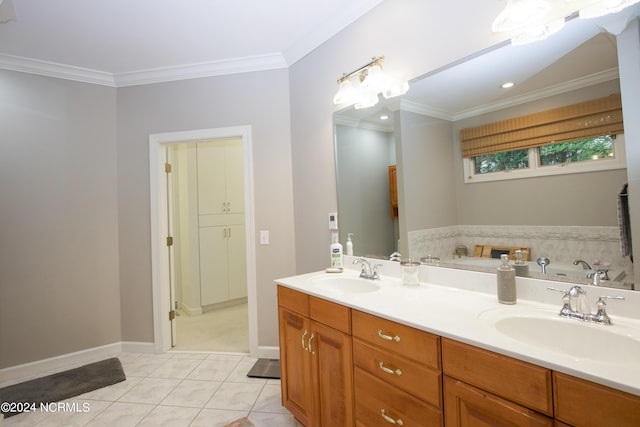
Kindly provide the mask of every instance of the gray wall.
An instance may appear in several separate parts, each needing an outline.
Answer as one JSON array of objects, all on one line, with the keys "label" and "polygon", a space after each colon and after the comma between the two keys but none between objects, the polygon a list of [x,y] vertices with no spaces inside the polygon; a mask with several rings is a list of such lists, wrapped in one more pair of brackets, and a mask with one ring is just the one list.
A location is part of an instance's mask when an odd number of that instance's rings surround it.
[{"label": "gray wall", "polygon": [[[395,163],[395,155],[392,160],[393,133],[342,125],[336,125],[336,141],[338,177],[338,194],[340,241],[345,246],[348,233],[353,233],[354,254],[387,257],[395,250],[394,223],[391,217],[389,191],[388,166]],[[327,247],[327,261],[329,258],[329,252]]]},{"label": "gray wall", "polygon": [[[456,190],[458,201],[459,224],[474,225],[565,225],[588,226],[617,226],[617,195],[628,178],[626,169],[571,174],[465,184],[460,160],[460,130],[467,128],[567,105],[607,96],[619,92],[619,82],[613,81],[551,97],[541,100],[455,122],[454,129],[455,146]],[[627,144],[634,144],[632,139]]]},{"label": "gray wall", "polygon": [[254,168],[255,226],[256,230],[270,230],[270,246],[256,245],[256,259],[259,346],[277,346],[277,306],[274,279],[294,274],[295,253],[292,224],[293,220],[289,118],[288,74],[285,69],[122,88],[118,90],[118,203],[120,242],[119,250],[122,311],[122,341],[153,342],[153,317],[151,291],[149,185],[149,134],[220,127],[252,125]]},{"label": "gray wall", "polygon": [[0,227],[2,238],[0,251],[0,368],[16,365],[120,341],[121,329],[118,248],[116,121],[116,90],[111,88],[0,70]]},{"label": "gray wall", "polygon": [[452,122],[405,111],[398,111],[396,115],[396,133],[398,140],[397,146],[399,161],[398,183],[399,189],[400,233],[401,239],[400,252],[404,254],[409,253],[407,241],[402,239],[409,231],[449,226],[457,224],[454,170],[453,165],[455,161],[452,148]]}]

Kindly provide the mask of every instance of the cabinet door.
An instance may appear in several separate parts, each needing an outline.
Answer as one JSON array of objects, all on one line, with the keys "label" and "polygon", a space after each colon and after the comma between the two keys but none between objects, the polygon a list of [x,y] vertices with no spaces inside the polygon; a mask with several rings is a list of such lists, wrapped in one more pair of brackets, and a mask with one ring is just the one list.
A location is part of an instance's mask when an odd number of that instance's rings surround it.
[{"label": "cabinet door", "polygon": [[305,426],[310,427],[311,416],[313,412],[311,368],[311,353],[306,350],[311,333],[310,320],[306,317],[283,308],[279,306],[279,336],[281,367],[281,385],[282,403],[294,416],[297,420]]},{"label": "cabinet door", "polygon": [[313,385],[316,409],[315,413],[316,419],[314,425],[330,427],[337,426],[354,426],[353,375],[352,345],[351,336],[318,322],[312,321],[312,332],[314,337],[309,344],[312,356]]},{"label": "cabinet door", "polygon": [[231,225],[227,227],[228,231],[227,241],[228,257],[228,274],[229,298],[231,300],[247,296],[246,258],[245,229],[244,225]]},{"label": "cabinet door", "polygon": [[226,193],[225,162],[225,147],[216,142],[207,142],[196,144],[197,154],[198,200],[198,210],[200,215],[206,215],[225,214],[227,198]]},{"label": "cabinet door", "polygon": [[226,146],[225,155],[226,187],[226,194],[228,206],[228,213],[243,213],[245,209],[244,198],[244,166],[242,142],[241,139],[230,143]]},{"label": "cabinet door", "polygon": [[508,401],[457,380],[444,376],[445,427],[474,426],[491,426],[495,427],[528,426],[546,426],[550,427],[554,425],[553,419],[542,415],[524,407]]},{"label": "cabinet door", "polygon": [[229,298],[228,279],[229,281],[227,266],[228,261],[227,248],[227,238],[226,236],[228,227],[224,226],[215,226],[211,227],[200,227],[199,232],[200,258],[200,266],[201,306],[227,301]]}]

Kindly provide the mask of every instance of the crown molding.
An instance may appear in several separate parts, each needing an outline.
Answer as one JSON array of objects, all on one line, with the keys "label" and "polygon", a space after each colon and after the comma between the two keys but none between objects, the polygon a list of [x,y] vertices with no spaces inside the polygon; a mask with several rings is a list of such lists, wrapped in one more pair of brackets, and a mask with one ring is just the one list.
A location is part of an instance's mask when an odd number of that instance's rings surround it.
[{"label": "crown molding", "polygon": [[287,68],[286,62],[282,54],[277,53],[275,54],[263,55],[231,59],[232,60],[217,61],[193,64],[183,66],[169,67],[123,73],[115,73],[114,78],[116,87],[120,87],[140,85],[173,81],[207,77],[211,77],[249,72],[273,70],[278,69]]},{"label": "crown molding", "polygon": [[572,91],[613,80],[619,78],[619,71],[617,67],[607,70],[552,86],[539,90],[530,92],[519,96],[513,97],[492,103],[485,104],[480,106],[458,112],[452,114],[454,122],[455,121],[471,117],[530,102]]},{"label": "crown molding", "polygon": [[121,87],[207,77],[211,77],[232,74],[288,68],[282,54],[274,54],[240,58],[230,60],[210,62],[122,73],[111,73],[45,61],[4,54],[0,54],[0,69],[3,69],[81,82],[112,87]]},{"label": "crown molding", "polygon": [[99,85],[115,87],[115,82],[113,74],[100,71],[45,61],[4,54],[0,54],[0,69],[4,69],[26,73],[70,80]]}]

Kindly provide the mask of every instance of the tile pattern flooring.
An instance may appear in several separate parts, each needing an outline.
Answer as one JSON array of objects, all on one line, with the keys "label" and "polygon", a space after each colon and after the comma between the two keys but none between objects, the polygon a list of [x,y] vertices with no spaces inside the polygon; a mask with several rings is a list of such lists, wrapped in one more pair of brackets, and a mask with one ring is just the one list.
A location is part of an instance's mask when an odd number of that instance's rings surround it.
[{"label": "tile pattern flooring", "polygon": [[70,410],[52,413],[36,412],[14,416],[4,420],[2,427],[25,426],[68,427],[72,426],[111,427],[146,426],[197,427],[221,427],[230,422],[246,416],[258,427],[301,427],[289,412],[281,406],[280,381],[245,377],[256,360],[242,354],[219,353],[181,352],[172,351],[164,354],[153,354],[123,353],[119,356],[128,380],[68,400]]}]

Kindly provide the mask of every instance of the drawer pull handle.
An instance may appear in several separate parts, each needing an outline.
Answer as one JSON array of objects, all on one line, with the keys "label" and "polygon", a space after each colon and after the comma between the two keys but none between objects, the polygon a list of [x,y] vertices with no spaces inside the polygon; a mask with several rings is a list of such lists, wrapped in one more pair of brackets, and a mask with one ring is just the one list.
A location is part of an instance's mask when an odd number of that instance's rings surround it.
[{"label": "drawer pull handle", "polygon": [[394,374],[401,377],[402,373],[401,369],[397,368],[398,369],[393,369],[385,366],[384,362],[380,360],[379,365],[380,369],[387,373],[392,375]]},{"label": "drawer pull handle", "polygon": [[403,425],[403,423],[402,419],[399,418],[396,420],[392,418],[386,414],[386,410],[384,408],[382,409],[381,410],[381,415],[388,423],[401,426]]},{"label": "drawer pull handle", "polygon": [[307,348],[305,344],[305,338],[308,332],[305,330],[302,336],[301,343],[303,349],[306,350],[307,350]]},{"label": "drawer pull handle", "polygon": [[392,337],[392,336],[385,334],[380,328],[377,333],[379,337],[387,341],[401,342],[400,341],[400,337],[398,336],[397,335]]},{"label": "drawer pull handle", "polygon": [[308,350],[310,353],[315,355],[315,351],[314,351],[312,346],[312,342],[315,337],[316,336],[312,333],[309,339],[308,344]]}]

